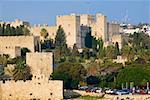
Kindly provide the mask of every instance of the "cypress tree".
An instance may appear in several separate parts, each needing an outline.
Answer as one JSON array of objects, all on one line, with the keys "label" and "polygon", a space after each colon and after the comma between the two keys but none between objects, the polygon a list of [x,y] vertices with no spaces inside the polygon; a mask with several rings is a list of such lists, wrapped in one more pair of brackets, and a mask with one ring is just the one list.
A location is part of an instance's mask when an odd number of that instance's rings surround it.
[{"label": "cypress tree", "polygon": [[65,33],[62,27],[60,25],[56,33],[55,42],[55,47],[62,47],[66,45],[66,38]]}]

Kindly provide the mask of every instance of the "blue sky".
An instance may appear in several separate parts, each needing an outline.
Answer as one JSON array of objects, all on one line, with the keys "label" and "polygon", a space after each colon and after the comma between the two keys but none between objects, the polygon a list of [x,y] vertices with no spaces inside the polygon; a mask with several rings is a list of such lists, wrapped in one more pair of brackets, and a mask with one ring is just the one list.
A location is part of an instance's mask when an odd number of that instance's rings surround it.
[{"label": "blue sky", "polygon": [[125,15],[126,16],[128,20],[127,21],[131,23],[136,24],[140,22],[145,22],[150,23],[150,0],[0,0],[0,20],[7,21],[12,21],[17,18],[18,18],[22,20],[28,21],[32,24],[36,24],[41,23],[39,24],[48,23],[46,24],[54,25],[55,23],[55,19],[56,15],[62,15],[72,13],[86,13],[95,14],[98,12],[102,13],[106,15],[109,21],[114,21],[112,20],[118,21],[122,21],[125,19]]}]

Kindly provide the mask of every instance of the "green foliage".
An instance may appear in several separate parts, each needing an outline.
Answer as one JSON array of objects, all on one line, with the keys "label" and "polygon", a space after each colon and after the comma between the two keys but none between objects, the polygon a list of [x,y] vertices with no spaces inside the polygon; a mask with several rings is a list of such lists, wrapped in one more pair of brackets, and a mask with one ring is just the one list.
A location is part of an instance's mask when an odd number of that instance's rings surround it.
[{"label": "green foliage", "polygon": [[133,42],[133,45],[137,50],[142,48],[145,49],[150,49],[150,39],[149,35],[148,35],[144,33],[133,33],[135,34],[131,35],[132,40],[133,38],[132,44]]},{"label": "green foliage", "polygon": [[46,29],[44,28],[42,28],[40,32],[40,33],[43,38],[47,38],[48,37],[48,33]]},{"label": "green foliage", "polygon": [[2,65],[0,65],[0,77],[4,75],[4,66]]},{"label": "green foliage", "polygon": [[7,62],[9,58],[9,55],[0,55],[0,64],[6,66]]},{"label": "green foliage", "polygon": [[95,76],[99,75],[100,71],[99,73],[100,69],[100,67],[99,63],[92,62],[86,65],[87,67],[87,76],[92,76],[90,75]]},{"label": "green foliage", "polygon": [[23,26],[18,26],[16,27],[16,31],[15,35],[20,36],[18,35],[23,35],[23,28],[22,30]]},{"label": "green foliage", "polygon": [[[65,46],[55,48],[54,51],[54,56],[55,60],[54,58],[55,63],[60,63],[65,61],[67,57],[71,55],[71,52],[69,48],[67,48],[67,45],[63,45]],[[60,60],[65,59],[62,61]]]},{"label": "green foliage", "polygon": [[30,33],[29,29],[26,28],[28,27],[23,26],[25,25],[17,26],[16,28],[12,26],[9,25],[11,24],[4,25],[6,24],[2,24],[1,26],[0,24],[0,36],[15,36],[26,35],[30,35]]},{"label": "green foliage", "polygon": [[127,58],[129,62],[130,61],[133,61],[134,59],[135,53],[136,53],[134,48],[128,45],[124,45],[126,46],[123,46],[122,51],[122,56]]},{"label": "green foliage", "polygon": [[92,48],[92,42],[95,42],[94,39],[91,35],[91,30],[90,32],[86,34],[85,39],[85,47],[90,48]]},{"label": "green foliage", "polygon": [[85,96],[81,96],[76,99],[78,100],[99,100],[103,99],[103,96],[91,96],[87,95]]},{"label": "green foliage", "polygon": [[98,57],[100,58],[104,58],[106,55],[106,50],[103,45],[104,45],[104,43],[102,39],[98,39],[97,41],[98,53]]},{"label": "green foliage", "polygon": [[42,50],[47,50],[54,49],[54,43],[53,39],[46,39],[46,41],[45,39],[43,43],[41,40],[41,46]]},{"label": "green foliage", "polygon": [[113,45],[109,45],[111,46],[107,46],[106,53],[106,57],[110,59],[115,59],[117,56],[115,48]]},{"label": "green foliage", "polygon": [[83,81],[86,74],[86,70],[85,69],[81,64],[73,63],[66,62],[61,64],[54,70],[54,71],[51,76],[53,78],[51,79],[59,80],[63,80],[64,82],[64,87],[67,88],[77,88],[80,81]]},{"label": "green foliage", "polygon": [[85,59],[89,59],[90,57],[90,52],[88,48],[84,48],[82,54],[83,52],[83,58]]},{"label": "green foliage", "polygon": [[99,84],[100,80],[97,76],[90,76],[86,78],[86,81],[88,85],[92,85]]},{"label": "green foliage", "polygon": [[21,55],[22,57],[26,57],[26,53],[28,52],[32,52],[27,48],[21,48]]},{"label": "green foliage", "polygon": [[120,54],[119,45],[117,41],[115,44],[115,54],[118,55]]},{"label": "green foliage", "polygon": [[20,62],[25,61],[25,57],[23,57],[19,56],[21,57],[12,58],[8,59],[7,64],[15,64]]},{"label": "green foliage", "polygon": [[56,33],[55,42],[55,47],[62,47],[66,45],[66,38],[64,30],[60,25]]},{"label": "green foliage", "polygon": [[62,27],[60,25],[56,33],[55,41],[54,45],[55,43],[55,48],[54,53],[55,63],[56,63],[60,62],[61,58],[66,58],[66,56],[70,54],[70,50],[71,49],[67,48],[66,39],[65,33]]},{"label": "green foliage", "polygon": [[79,56],[79,52],[77,47],[75,43],[72,50],[72,56],[77,57],[75,56]]},{"label": "green foliage", "polygon": [[31,35],[30,34],[30,30],[26,27],[22,27],[24,28],[21,30],[23,30],[23,34],[27,36]]},{"label": "green foliage", "polygon": [[126,66],[123,70],[121,70],[117,76],[117,84],[121,86],[122,83],[126,84],[124,83],[129,82],[127,83],[131,82],[134,82],[135,85],[143,85],[142,82],[144,81],[148,82],[146,81],[150,82],[150,64],[144,64],[146,65],[140,64],[134,64]]},{"label": "green foliage", "polygon": [[4,34],[11,35],[11,29],[10,24],[7,24],[5,30],[4,29]]},{"label": "green foliage", "polygon": [[23,81],[31,79],[32,75],[31,74],[31,70],[29,66],[24,63],[26,62],[21,60],[17,62],[14,70],[13,71],[13,78],[15,81],[20,80],[25,80]]}]

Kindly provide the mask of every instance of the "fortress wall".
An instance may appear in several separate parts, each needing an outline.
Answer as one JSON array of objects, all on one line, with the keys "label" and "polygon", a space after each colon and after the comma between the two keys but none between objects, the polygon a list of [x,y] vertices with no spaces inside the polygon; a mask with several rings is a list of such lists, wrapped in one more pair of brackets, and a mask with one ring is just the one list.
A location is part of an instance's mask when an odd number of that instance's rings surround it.
[{"label": "fortress wall", "polygon": [[120,27],[121,26],[117,23],[107,23],[108,31],[108,35],[110,42],[113,35],[116,35],[120,33],[120,31],[119,33]]},{"label": "fortress wall", "polygon": [[0,46],[6,47],[6,46],[10,47],[8,46],[12,47],[17,46],[23,48],[27,48],[32,52],[34,52],[38,50],[39,48],[39,41],[40,43],[39,37],[31,36],[0,36]]},{"label": "fortress wall", "polygon": [[12,81],[6,81],[4,84],[1,80],[0,85],[0,94],[1,100],[28,100],[32,99],[49,100],[59,100],[63,99],[63,83],[62,81],[54,80],[54,81],[52,80],[46,81],[44,79],[42,80],[38,81],[34,80],[30,81],[23,82],[25,81],[16,81],[18,82]]},{"label": "fortress wall", "polygon": [[29,65],[31,69],[32,74],[37,74],[38,72],[38,70],[40,70],[42,74],[46,75],[48,78],[53,71],[53,54],[51,53],[45,52],[39,53],[35,52],[37,53],[27,53],[26,57],[26,61],[27,65]]},{"label": "fortress wall", "polygon": [[122,47],[122,44],[123,36],[120,34],[116,35],[113,35],[112,38],[112,44],[113,42],[114,46],[117,41],[119,45],[119,49],[123,48]]},{"label": "fortress wall", "polygon": [[82,25],[87,26],[91,26],[91,24],[95,22],[95,16],[94,15],[86,14],[80,14],[80,27]]},{"label": "fortress wall", "polygon": [[58,28],[56,27],[58,26],[34,26],[30,28],[30,32],[35,36],[40,36],[40,39],[42,39],[41,35],[40,34],[42,28],[46,29],[48,33],[48,38],[50,38],[54,40],[55,40],[56,33]]},{"label": "fortress wall", "polygon": [[0,54],[8,54],[11,58],[15,58],[16,57],[21,56],[21,48],[20,47],[12,46],[0,46]]},{"label": "fortress wall", "polygon": [[96,22],[91,24],[92,33],[92,37],[93,36],[97,38],[95,39],[102,38],[104,42],[107,41],[108,38],[107,33],[107,17],[104,15],[100,13],[97,13],[96,16]]}]

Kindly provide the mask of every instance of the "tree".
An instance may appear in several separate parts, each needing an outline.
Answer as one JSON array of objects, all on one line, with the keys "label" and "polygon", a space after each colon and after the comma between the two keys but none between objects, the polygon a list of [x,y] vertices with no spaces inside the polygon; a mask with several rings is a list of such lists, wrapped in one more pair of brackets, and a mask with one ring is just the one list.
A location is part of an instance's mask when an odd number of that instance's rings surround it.
[{"label": "tree", "polygon": [[100,67],[98,63],[95,63],[91,62],[88,67],[87,70],[87,75],[90,76],[92,75],[93,76],[99,75],[100,71],[99,73],[100,69]]},{"label": "tree", "polygon": [[132,61],[133,60],[135,55],[135,51],[134,48],[133,48],[128,45],[124,45],[126,46],[123,46],[121,53],[122,51],[122,55],[123,57],[128,59],[128,61]]},{"label": "tree", "polygon": [[26,36],[30,35],[30,30],[26,27],[24,25],[23,30],[23,34]]},{"label": "tree", "polygon": [[55,41],[54,45],[55,43],[54,57],[55,63],[57,59],[58,60],[62,60],[62,58],[64,62],[66,58],[66,56],[70,54],[70,51],[68,47],[67,49],[66,38],[65,33],[62,27],[60,26],[59,25],[57,32],[56,33]]},{"label": "tree", "polygon": [[97,51],[98,47],[97,49],[98,45],[98,41],[95,37],[91,37],[92,39],[92,49],[96,51]]},{"label": "tree", "polygon": [[32,52],[27,48],[21,48],[21,55],[22,57],[26,57],[26,53],[28,52]]},{"label": "tree", "polygon": [[85,59],[89,59],[90,57],[90,53],[88,48],[84,48],[82,52],[84,60]]},{"label": "tree", "polygon": [[7,63],[9,56],[5,55],[0,55],[0,65],[2,65],[6,66],[7,64]]},{"label": "tree", "polygon": [[41,48],[47,50],[54,49],[54,44],[53,39],[49,39],[51,38],[44,40],[44,42],[41,41]]},{"label": "tree", "polygon": [[98,51],[98,57],[100,58],[104,58],[106,55],[105,49],[104,45],[103,47],[104,43],[102,39],[98,39],[97,41],[98,45],[97,43]]},{"label": "tree", "polygon": [[91,30],[90,32],[86,34],[85,39],[85,47],[90,48],[92,48],[92,40],[94,44],[94,42],[95,42],[92,36],[91,35]]},{"label": "tree", "polygon": [[119,55],[120,53],[119,49],[119,45],[117,41],[115,44],[115,51],[116,55]]},{"label": "tree", "polygon": [[141,49],[137,51],[137,53],[138,57],[146,61],[150,61],[150,49],[146,50],[148,49]]},{"label": "tree", "polygon": [[55,47],[61,47],[66,46],[66,38],[64,30],[61,26],[59,26],[57,32],[56,31],[55,43]]},{"label": "tree", "polygon": [[77,47],[75,43],[72,50],[72,56],[77,57],[75,56],[79,56],[79,52]]},{"label": "tree", "polygon": [[10,36],[11,34],[11,29],[10,24],[7,24],[5,29],[4,33],[6,36]]},{"label": "tree", "polygon": [[144,33],[133,33],[135,34],[131,35],[133,47],[137,49],[138,50],[142,48],[145,49],[150,49],[150,39],[149,35],[148,35]]},{"label": "tree", "polygon": [[4,35],[5,29],[5,22],[2,26],[2,37]]},{"label": "tree", "polygon": [[23,25],[17,26],[16,28],[12,26],[9,25],[11,24],[6,24],[5,26],[5,22],[4,24],[1,25],[0,23],[0,36],[13,36],[26,35],[30,35],[30,32],[28,28]]},{"label": "tree", "polygon": [[4,35],[3,34],[3,28],[1,23],[0,25],[0,36]]},{"label": "tree", "polygon": [[15,33],[16,36],[23,35],[23,31],[22,28],[24,26],[17,26],[16,29],[16,35]]},{"label": "tree", "polygon": [[4,75],[4,66],[2,65],[0,65],[0,77]]},{"label": "tree", "polygon": [[14,70],[13,71],[13,77],[15,81],[20,80],[25,80],[23,81],[31,79],[32,75],[31,74],[31,70],[29,66],[25,64],[25,61],[21,61],[17,62],[17,63]]},{"label": "tree", "polygon": [[16,35],[16,31],[15,27],[11,27],[11,34],[12,36]]},{"label": "tree", "polygon": [[100,81],[98,77],[96,76],[90,76],[86,78],[87,84],[92,85],[99,84]]},{"label": "tree", "polygon": [[115,52],[115,47],[112,45],[108,46],[107,45],[106,53],[106,57],[110,59],[115,59],[117,56]]},{"label": "tree", "polygon": [[40,32],[41,35],[44,39],[47,38],[48,34],[47,30],[44,28],[42,28]]},{"label": "tree", "polygon": [[123,83],[129,82],[127,83],[131,82],[134,82],[135,85],[142,85],[143,80],[150,81],[150,70],[149,65],[144,64],[146,65],[140,64],[131,64],[133,65],[129,65],[127,66],[118,73],[117,78],[117,84],[121,86],[122,82]]},{"label": "tree", "polygon": [[64,81],[64,87],[67,88],[77,88],[80,81],[83,81],[86,74],[86,70],[85,69],[81,64],[74,63],[64,62],[66,63],[61,63],[54,71],[51,76],[52,78],[53,79],[58,80],[56,79],[60,79]]}]

